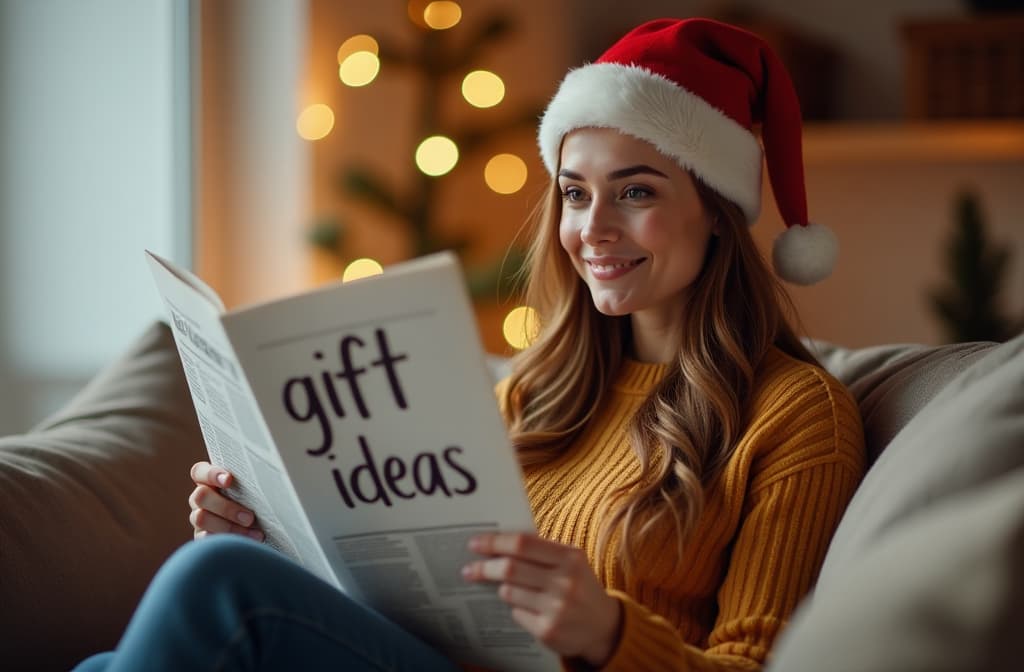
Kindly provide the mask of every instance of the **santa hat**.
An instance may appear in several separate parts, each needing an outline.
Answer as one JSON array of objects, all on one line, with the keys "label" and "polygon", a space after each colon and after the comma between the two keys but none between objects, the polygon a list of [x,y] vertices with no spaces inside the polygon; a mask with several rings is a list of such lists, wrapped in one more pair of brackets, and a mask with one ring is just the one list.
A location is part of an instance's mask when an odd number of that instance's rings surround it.
[{"label": "santa hat", "polygon": [[[773,245],[773,265],[780,278],[799,284],[814,284],[830,274],[839,250],[835,235],[826,227],[808,222],[802,155],[800,106],[793,86],[781,61],[764,41],[750,32],[709,19],[660,19],[640,25],[618,41],[594,62],[570,71],[543,115],[538,137],[542,158],[552,176],[557,172],[562,138],[572,130],[585,127],[613,128],[646,141],[740,207],[751,225],[760,212],[762,157],[767,167],[775,199],[787,229]],[[755,134],[756,123],[761,125],[761,143]]]}]

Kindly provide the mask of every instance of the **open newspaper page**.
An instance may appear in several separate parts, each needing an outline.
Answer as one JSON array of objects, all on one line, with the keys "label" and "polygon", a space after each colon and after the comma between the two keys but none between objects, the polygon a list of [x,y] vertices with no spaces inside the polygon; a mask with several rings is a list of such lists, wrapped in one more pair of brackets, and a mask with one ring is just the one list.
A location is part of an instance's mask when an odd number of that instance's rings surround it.
[{"label": "open newspaper page", "polygon": [[536,672],[561,668],[557,658],[512,620],[509,608],[498,597],[494,585],[467,584],[461,577],[460,568],[474,556],[467,550],[467,538],[484,530],[529,531],[535,530],[518,465],[506,435],[460,269],[454,255],[444,253],[394,266],[377,276],[219,315],[226,337],[245,375],[267,430],[321,550],[343,590],[459,661],[501,670]]},{"label": "open newspaper page", "polygon": [[251,393],[247,380],[228,341],[220,320],[224,308],[217,294],[194,275],[151,253],[147,253],[151,271],[165,306],[203,436],[211,462],[229,469],[235,476],[234,483],[225,493],[254,512],[266,536],[266,543],[298,561],[329,582],[338,584],[305,517]]}]

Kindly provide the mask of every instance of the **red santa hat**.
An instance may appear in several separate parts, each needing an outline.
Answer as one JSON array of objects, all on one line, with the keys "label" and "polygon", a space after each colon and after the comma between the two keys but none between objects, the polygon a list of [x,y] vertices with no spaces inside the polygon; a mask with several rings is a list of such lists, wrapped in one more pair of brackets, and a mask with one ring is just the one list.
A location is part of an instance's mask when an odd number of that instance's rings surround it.
[{"label": "red santa hat", "polygon": [[[557,172],[562,138],[572,130],[585,127],[613,128],[646,141],[740,207],[751,225],[760,213],[762,163],[766,164],[777,206],[787,228],[773,243],[773,265],[778,276],[793,283],[810,285],[830,275],[839,250],[835,235],[825,226],[808,222],[804,179],[799,101],[789,76],[778,57],[762,39],[745,30],[709,19],[658,19],[639,26],[615,43],[597,61],[569,71],[542,117],[538,138],[543,161],[552,176]],[[761,142],[754,130],[760,124]]]}]

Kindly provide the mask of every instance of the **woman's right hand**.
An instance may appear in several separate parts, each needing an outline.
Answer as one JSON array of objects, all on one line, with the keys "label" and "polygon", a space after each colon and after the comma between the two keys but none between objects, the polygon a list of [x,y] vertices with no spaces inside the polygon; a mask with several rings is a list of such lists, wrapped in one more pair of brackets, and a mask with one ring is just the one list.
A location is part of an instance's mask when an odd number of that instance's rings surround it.
[{"label": "woman's right hand", "polygon": [[262,542],[264,534],[256,522],[253,512],[243,507],[223,494],[221,489],[229,487],[233,481],[233,475],[224,468],[202,461],[194,464],[189,474],[196,485],[189,498],[189,504],[191,509],[190,520],[194,530],[194,537],[198,539],[209,534],[230,533],[245,535]]}]

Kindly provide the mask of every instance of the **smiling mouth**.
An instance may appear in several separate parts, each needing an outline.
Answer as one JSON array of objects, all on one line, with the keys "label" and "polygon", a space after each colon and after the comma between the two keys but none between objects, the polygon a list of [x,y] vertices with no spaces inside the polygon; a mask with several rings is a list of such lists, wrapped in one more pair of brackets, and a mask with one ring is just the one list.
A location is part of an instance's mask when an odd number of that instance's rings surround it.
[{"label": "smiling mouth", "polygon": [[586,260],[586,263],[596,272],[600,272],[605,273],[632,268],[646,261],[646,257],[633,260],[614,263],[604,263],[593,260]]},{"label": "smiling mouth", "polygon": [[590,276],[595,280],[601,282],[611,282],[619,279],[629,274],[636,268],[646,261],[646,256],[632,260],[616,261],[615,262],[590,259],[585,260],[589,270]]}]

